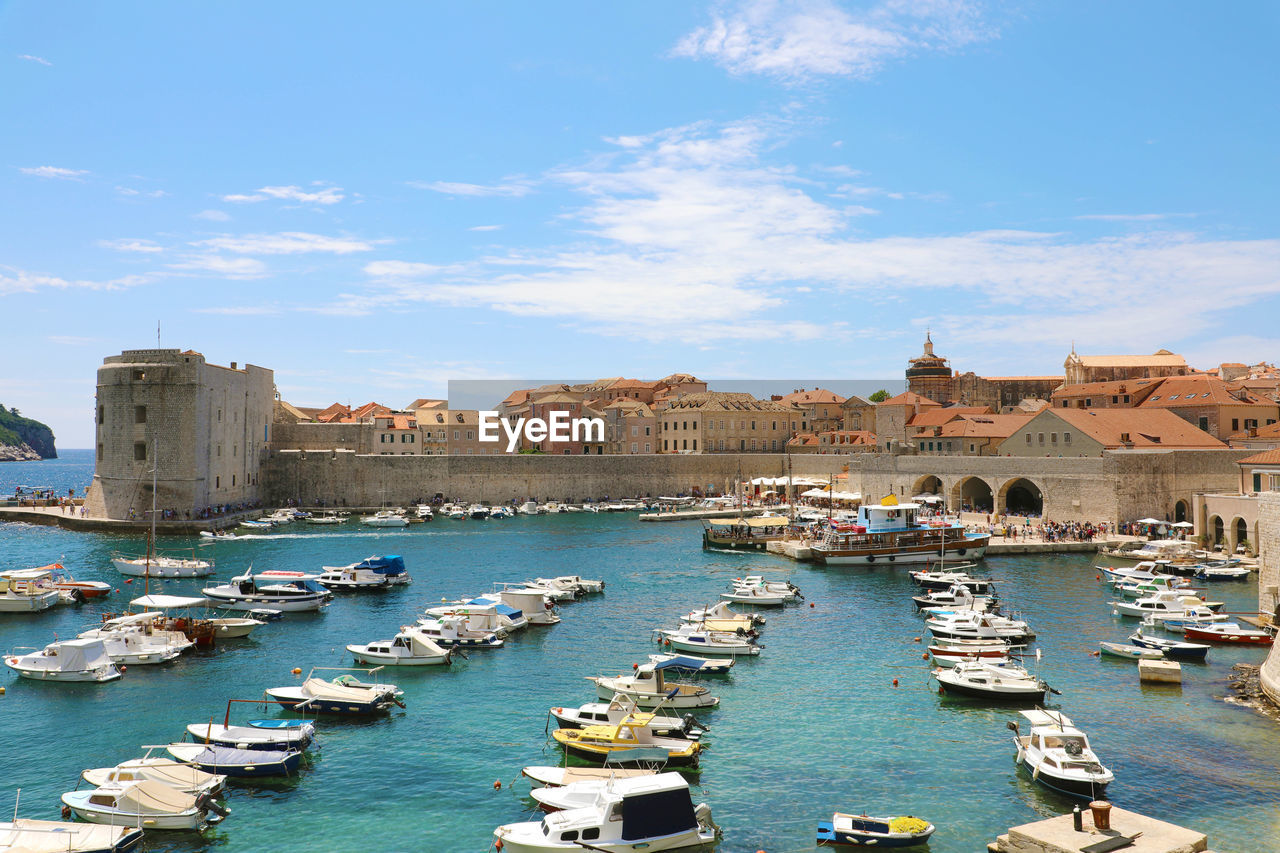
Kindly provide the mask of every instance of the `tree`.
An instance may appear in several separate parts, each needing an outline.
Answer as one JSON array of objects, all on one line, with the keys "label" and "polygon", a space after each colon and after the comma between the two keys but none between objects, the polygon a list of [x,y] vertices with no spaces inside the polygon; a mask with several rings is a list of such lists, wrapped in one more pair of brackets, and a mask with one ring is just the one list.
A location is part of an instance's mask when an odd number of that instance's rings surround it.
[{"label": "tree", "polygon": [[881,389],[869,396],[868,400],[873,403],[880,403],[890,398],[890,394],[886,389]]}]

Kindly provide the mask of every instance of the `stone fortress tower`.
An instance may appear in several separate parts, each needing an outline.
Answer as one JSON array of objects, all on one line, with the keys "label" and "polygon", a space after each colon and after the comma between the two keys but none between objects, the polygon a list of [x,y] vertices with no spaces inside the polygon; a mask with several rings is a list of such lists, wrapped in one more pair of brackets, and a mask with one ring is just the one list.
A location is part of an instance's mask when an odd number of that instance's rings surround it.
[{"label": "stone fortress tower", "polygon": [[171,349],[127,350],[105,359],[97,374],[95,475],[85,500],[91,515],[115,519],[146,519],[152,503],[152,468],[156,470],[156,509],[171,511],[176,519],[199,518],[207,507],[257,501],[259,494],[259,470],[270,434],[275,394],[273,371],[252,365],[223,367],[207,363],[200,353]]},{"label": "stone fortress tower", "polygon": [[935,355],[930,334],[927,330],[923,355],[910,359],[906,375],[909,391],[938,403],[946,403],[952,400],[952,371],[946,359]]}]

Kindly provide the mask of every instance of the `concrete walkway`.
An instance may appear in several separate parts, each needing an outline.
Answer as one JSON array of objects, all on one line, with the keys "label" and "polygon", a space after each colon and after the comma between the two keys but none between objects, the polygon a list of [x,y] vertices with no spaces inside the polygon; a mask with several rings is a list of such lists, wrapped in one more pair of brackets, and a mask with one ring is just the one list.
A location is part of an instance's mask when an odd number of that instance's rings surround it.
[{"label": "concrete walkway", "polygon": [[[80,515],[81,507],[0,507],[0,521],[25,523],[47,526],[58,526],[68,530],[122,533],[145,535],[150,528],[150,520],[140,519],[131,521]],[[191,535],[203,530],[208,530],[236,525],[242,518],[260,516],[264,510],[255,509],[204,520],[161,520],[156,522],[157,534],[172,535]]]}]

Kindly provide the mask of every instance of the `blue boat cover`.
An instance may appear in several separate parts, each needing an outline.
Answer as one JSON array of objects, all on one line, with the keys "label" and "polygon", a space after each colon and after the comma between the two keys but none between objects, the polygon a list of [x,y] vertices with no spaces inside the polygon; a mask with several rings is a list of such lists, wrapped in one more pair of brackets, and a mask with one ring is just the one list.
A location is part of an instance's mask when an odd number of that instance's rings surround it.
[{"label": "blue boat cover", "polygon": [[685,656],[677,655],[670,659],[659,664],[655,665],[655,670],[672,668],[693,671],[701,670],[706,663],[705,659],[689,656]]},{"label": "blue boat cover", "polygon": [[261,750],[245,750],[211,744],[205,746],[204,750],[191,761],[195,764],[208,766],[231,765],[250,765],[273,764],[285,762],[291,755],[293,751]]},{"label": "blue boat cover", "polygon": [[378,574],[390,576],[397,576],[407,573],[403,558],[398,555],[387,555],[385,556],[371,556],[357,564],[356,569],[368,569]]},{"label": "blue boat cover", "polygon": [[493,606],[498,614],[512,618],[523,616],[523,612],[519,610],[500,603],[496,603],[486,599],[479,598],[466,602],[470,605],[485,606]]}]

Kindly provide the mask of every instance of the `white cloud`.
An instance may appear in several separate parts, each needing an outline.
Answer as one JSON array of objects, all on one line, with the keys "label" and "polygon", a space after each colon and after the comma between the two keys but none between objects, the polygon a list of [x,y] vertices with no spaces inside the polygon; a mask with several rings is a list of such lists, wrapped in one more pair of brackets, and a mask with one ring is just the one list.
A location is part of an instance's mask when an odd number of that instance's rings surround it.
[{"label": "white cloud", "polygon": [[160,189],[145,191],[127,187],[117,186],[116,191],[122,195],[129,196],[137,196],[151,198],[162,198],[169,194],[165,191]]},{"label": "white cloud", "polygon": [[229,221],[232,217],[224,211],[214,209],[207,209],[191,215],[195,218],[210,221],[224,222]]},{"label": "white cloud", "polygon": [[34,62],[46,66],[52,66],[51,62],[39,56],[28,54],[19,54],[17,58],[24,60]]},{"label": "white cloud", "polygon": [[34,293],[43,289],[69,290],[74,289],[101,290],[118,290],[146,283],[155,279],[154,275],[144,274],[127,275],[108,280],[100,281],[79,279],[71,280],[45,274],[32,272],[10,267],[0,266],[0,295],[19,293]]},{"label": "white cloud", "polygon": [[1158,221],[1171,218],[1194,217],[1196,214],[1186,213],[1150,213],[1148,214],[1094,214],[1080,215],[1073,218],[1077,220],[1086,220],[1116,222],[1137,222]]},{"label": "white cloud", "polygon": [[20,173],[39,177],[72,180],[80,180],[84,175],[88,174],[88,170],[77,170],[51,166],[40,166],[38,167],[19,167]]},{"label": "white cloud", "polygon": [[101,247],[123,252],[140,253],[157,253],[162,252],[163,248],[151,240],[142,239],[120,238],[113,240],[101,240],[96,244]]},{"label": "white cloud", "polygon": [[194,242],[190,245],[243,254],[293,254],[319,252],[341,254],[369,251],[376,245],[387,242],[382,240],[369,241],[343,237],[333,237],[303,232],[282,232],[273,234],[251,234],[236,236],[229,235]]},{"label": "white cloud", "polygon": [[265,186],[249,194],[238,194],[224,195],[221,200],[236,203],[254,203],[270,200],[293,201],[305,204],[333,205],[340,202],[346,197],[340,187],[326,187],[310,192],[299,187],[291,186]]},{"label": "white cloud", "polygon": [[713,15],[712,22],[684,36],[671,52],[676,56],[712,60],[733,74],[761,74],[792,83],[820,76],[868,78],[889,61],[929,50],[950,50],[994,37],[994,31],[982,21],[975,5],[965,0],[886,0],[854,14],[831,0],[738,0],[727,7],[729,11]]},{"label": "white cloud", "polygon": [[477,226],[472,226],[466,230],[477,232],[485,232],[501,230],[504,227],[501,225],[481,225]]},{"label": "white cloud", "polygon": [[196,273],[207,273],[226,278],[237,279],[246,279],[259,278],[266,274],[267,269],[265,264],[257,259],[238,257],[234,258],[213,254],[191,256],[182,261],[168,265],[168,269]]},{"label": "white cloud", "polygon": [[521,180],[514,180],[494,185],[485,185],[457,182],[433,181],[434,182],[410,181],[407,185],[417,188],[455,196],[480,197],[523,197],[533,191],[533,185],[529,182]]},{"label": "white cloud", "polygon": [[400,279],[420,277],[439,271],[443,267],[425,263],[417,263],[398,261],[375,261],[365,265],[363,271],[368,275],[375,278]]}]

